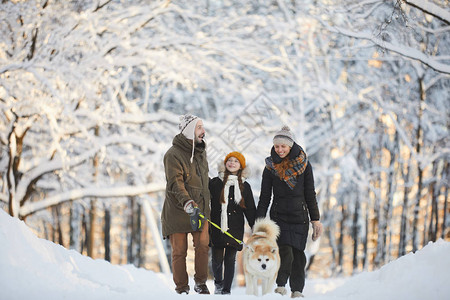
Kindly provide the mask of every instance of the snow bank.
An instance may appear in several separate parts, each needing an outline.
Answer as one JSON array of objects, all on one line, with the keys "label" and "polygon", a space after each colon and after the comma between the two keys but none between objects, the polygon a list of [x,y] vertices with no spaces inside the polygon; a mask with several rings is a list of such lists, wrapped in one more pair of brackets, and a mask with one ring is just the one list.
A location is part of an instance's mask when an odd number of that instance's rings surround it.
[{"label": "snow bank", "polygon": [[171,295],[172,285],[163,275],[137,268],[131,265],[123,266],[112,265],[108,262],[103,260],[94,260],[73,250],[68,250],[61,246],[46,240],[37,238],[33,233],[22,221],[11,217],[1,210],[0,212],[0,299],[85,299],[128,299],[134,297],[138,299],[145,295],[145,297]]},{"label": "snow bank", "polygon": [[415,253],[410,253],[382,267],[378,270],[371,272],[366,272],[353,277],[336,290],[328,294],[344,299],[394,299],[398,300],[403,299],[449,299],[450,295],[450,243],[439,239],[436,243],[430,243],[421,250]]},{"label": "snow bank", "polygon": [[[163,275],[128,265],[124,266],[113,265],[103,260],[95,260],[51,242],[37,238],[29,228],[21,221],[11,217],[0,209],[0,300],[26,299],[122,299],[153,299],[186,297],[175,294],[172,280]],[[447,299],[450,294],[450,243],[440,240],[435,243],[431,243],[415,254],[409,254],[373,272],[367,272],[348,279],[328,279],[308,280],[304,294],[310,299],[397,299]],[[256,296],[246,296],[243,288],[232,289],[233,298],[247,298]],[[204,300],[205,297],[224,297],[217,295],[205,296],[192,293],[188,296]],[[270,294],[262,297],[266,299],[280,298],[280,295]],[[212,282],[207,284],[212,288]]]}]

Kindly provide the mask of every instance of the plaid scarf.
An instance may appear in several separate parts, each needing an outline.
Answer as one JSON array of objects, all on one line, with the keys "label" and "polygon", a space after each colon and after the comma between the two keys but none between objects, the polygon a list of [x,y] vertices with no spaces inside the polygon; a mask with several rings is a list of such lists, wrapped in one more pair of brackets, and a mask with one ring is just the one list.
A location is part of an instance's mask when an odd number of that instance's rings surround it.
[{"label": "plaid scarf", "polygon": [[284,181],[288,185],[291,190],[293,190],[297,182],[298,177],[305,171],[308,161],[306,154],[300,146],[294,144],[288,159],[289,159],[288,167],[282,177],[277,171],[274,167],[274,161],[280,161],[279,156],[275,153],[276,157],[273,157],[274,150],[271,157],[267,157],[265,161],[266,163],[266,167],[276,176]]}]

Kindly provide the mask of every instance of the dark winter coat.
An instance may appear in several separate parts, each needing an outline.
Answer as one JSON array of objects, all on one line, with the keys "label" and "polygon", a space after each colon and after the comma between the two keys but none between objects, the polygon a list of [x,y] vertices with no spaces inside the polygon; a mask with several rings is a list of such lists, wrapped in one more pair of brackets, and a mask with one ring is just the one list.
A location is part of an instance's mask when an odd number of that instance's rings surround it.
[{"label": "dark winter coat", "polygon": [[[251,187],[247,182],[244,182],[244,189],[242,195],[243,196],[246,209],[241,208],[234,200],[234,189],[240,187],[230,186],[228,204],[227,208],[229,233],[236,238],[242,241],[244,233],[244,214],[250,227],[253,227],[255,220],[256,208]],[[211,195],[211,221],[220,226],[221,226],[221,209],[220,196],[224,183],[218,176],[210,180],[209,187]],[[233,247],[240,251],[243,247],[234,240],[223,233],[218,229],[213,226],[210,226],[210,245],[217,247]]]},{"label": "dark winter coat", "polygon": [[208,219],[210,215],[210,195],[208,187],[209,180],[208,173],[209,172],[204,142],[200,144],[196,144],[192,164],[190,161],[192,150],[192,140],[187,139],[183,134],[179,134],[174,137],[172,146],[166,153],[164,157],[164,163],[166,178],[166,190],[165,199],[161,215],[162,231],[164,239],[173,233],[192,232],[189,215],[184,210],[184,206],[185,202],[192,199],[198,204],[200,210]]},{"label": "dark winter coat", "polygon": [[[320,216],[316,198],[314,183],[313,173],[311,165],[308,161],[304,172],[298,176],[295,186],[292,190],[286,182],[280,180],[280,178],[269,169],[267,164],[263,172],[260,197],[257,210],[257,217],[265,217],[273,195],[272,205],[270,211],[270,218],[276,222],[280,227],[280,234],[278,241],[278,245],[289,245],[301,250],[305,249],[310,220],[319,220]],[[302,150],[295,142],[289,154],[289,159],[295,159]],[[266,162],[280,163],[281,160],[272,147],[271,156],[266,159]]]}]

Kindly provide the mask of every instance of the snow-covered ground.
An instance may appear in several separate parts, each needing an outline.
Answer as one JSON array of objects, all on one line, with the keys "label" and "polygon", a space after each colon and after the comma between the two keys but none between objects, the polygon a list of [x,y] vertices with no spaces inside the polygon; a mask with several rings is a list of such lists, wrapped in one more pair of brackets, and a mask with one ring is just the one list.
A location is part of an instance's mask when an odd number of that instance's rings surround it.
[{"label": "snow-covered ground", "polygon": [[[22,222],[0,210],[0,300],[27,299],[72,299],[76,300],[101,299],[109,300],[118,299],[166,299],[185,297],[174,292],[172,280],[165,275],[127,265],[123,266],[112,265],[104,260],[94,260],[46,240],[40,239]],[[397,300],[406,299],[450,299],[450,242],[440,241],[431,243],[415,254],[411,253],[388,264],[375,272],[366,272],[350,278],[307,280],[304,294],[309,299],[393,299]],[[244,288],[232,289],[233,298],[256,297],[245,295]],[[197,295],[193,292],[188,296],[204,299],[208,297],[226,297],[219,295]],[[262,297],[266,299],[278,299],[283,296],[270,294]],[[212,282],[207,282],[212,292]]]}]

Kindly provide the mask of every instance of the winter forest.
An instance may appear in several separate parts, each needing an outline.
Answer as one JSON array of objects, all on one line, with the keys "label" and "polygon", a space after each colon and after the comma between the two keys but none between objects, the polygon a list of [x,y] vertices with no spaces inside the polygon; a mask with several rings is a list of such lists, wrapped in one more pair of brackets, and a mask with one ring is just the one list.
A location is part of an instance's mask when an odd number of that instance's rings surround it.
[{"label": "winter forest", "polygon": [[317,196],[325,231],[315,248],[310,250],[308,277],[323,277],[349,275],[376,268],[441,238],[450,242],[449,198],[450,116],[450,8],[448,0],[247,0],[202,0],[198,1],[166,0],[2,0],[0,9],[0,207],[12,216],[23,220],[40,236],[91,257],[104,259],[114,264],[130,264],[159,272],[170,273],[170,245],[160,234],[160,213],[164,199],[165,181],[163,157],[178,132],[179,115],[186,113],[198,115],[205,123],[210,178],[217,175],[217,166],[228,152],[236,150],[244,154],[252,171],[249,181],[257,202],[265,157],[269,155],[274,133],[285,123],[294,131],[296,140],[305,150],[313,167]]}]

